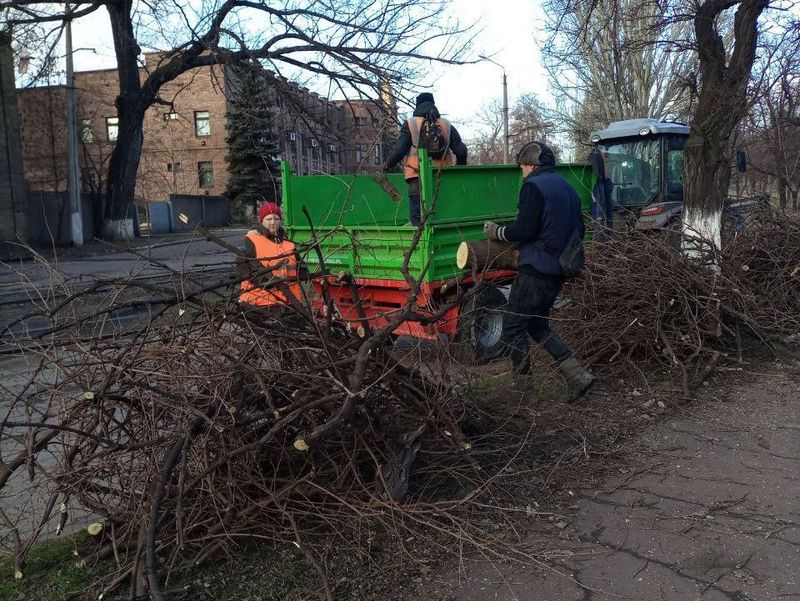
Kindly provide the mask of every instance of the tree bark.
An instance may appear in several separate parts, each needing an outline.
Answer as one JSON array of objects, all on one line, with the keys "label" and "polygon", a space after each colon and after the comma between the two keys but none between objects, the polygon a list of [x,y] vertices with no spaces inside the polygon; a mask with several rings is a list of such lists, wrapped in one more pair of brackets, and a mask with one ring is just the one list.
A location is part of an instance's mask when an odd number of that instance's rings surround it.
[{"label": "tree bark", "polygon": [[[730,161],[727,155],[732,132],[747,111],[746,94],[747,86],[755,56],[758,35],[757,20],[770,0],[707,0],[699,7],[694,20],[697,48],[700,64],[701,85],[697,108],[685,150],[683,229],[684,233],[683,246],[685,255],[698,259],[711,247],[720,248],[721,211],[730,181]],[[728,62],[722,37],[716,29],[716,22],[721,13],[738,4],[734,26],[734,46]]]},{"label": "tree bark", "polygon": [[480,241],[463,241],[457,251],[456,262],[458,269],[475,269],[479,271],[486,269],[517,269],[518,252],[512,243],[484,240]]},{"label": "tree bark", "polygon": [[778,178],[779,205],[781,209],[786,209],[788,203],[787,192],[787,188],[782,178]]},{"label": "tree bark", "polygon": [[143,124],[145,112],[149,104],[143,97],[137,58],[140,52],[133,30],[132,0],[123,0],[108,5],[119,75],[120,93],[115,102],[118,116],[118,137],[110,158],[103,218],[103,237],[112,240],[133,239],[133,221],[130,216],[143,140]]}]

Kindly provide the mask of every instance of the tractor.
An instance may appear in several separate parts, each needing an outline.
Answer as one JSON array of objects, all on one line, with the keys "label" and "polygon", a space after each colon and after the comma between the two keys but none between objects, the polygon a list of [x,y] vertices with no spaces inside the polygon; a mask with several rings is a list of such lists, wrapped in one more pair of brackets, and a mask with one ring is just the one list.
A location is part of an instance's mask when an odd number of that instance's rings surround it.
[{"label": "tractor", "polygon": [[[683,173],[684,151],[691,127],[682,123],[661,121],[649,118],[613,122],[604,129],[590,134],[594,150],[592,164],[597,178],[604,176],[611,181],[610,200],[613,206],[613,222],[615,228],[634,227],[641,230],[680,229],[683,200]],[[728,197],[723,204],[723,227],[742,228],[749,215],[764,206],[763,197],[748,198]],[[745,151],[736,151],[735,168],[742,173],[746,170],[747,156]]]}]

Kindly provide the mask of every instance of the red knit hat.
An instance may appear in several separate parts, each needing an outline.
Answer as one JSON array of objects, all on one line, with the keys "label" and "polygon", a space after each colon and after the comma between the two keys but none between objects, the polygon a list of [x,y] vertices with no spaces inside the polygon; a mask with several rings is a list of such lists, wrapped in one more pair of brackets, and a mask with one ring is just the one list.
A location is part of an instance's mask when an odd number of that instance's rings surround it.
[{"label": "red knit hat", "polygon": [[260,224],[267,215],[276,215],[282,219],[282,211],[280,207],[274,203],[268,202],[261,205],[259,209],[259,218],[258,220]]}]

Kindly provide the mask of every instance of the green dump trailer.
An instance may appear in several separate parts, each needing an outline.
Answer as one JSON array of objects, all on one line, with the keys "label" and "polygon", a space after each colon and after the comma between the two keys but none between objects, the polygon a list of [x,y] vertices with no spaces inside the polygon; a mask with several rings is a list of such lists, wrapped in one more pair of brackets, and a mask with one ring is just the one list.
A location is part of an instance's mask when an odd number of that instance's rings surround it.
[{"label": "green dump trailer", "polygon": [[[310,251],[303,256],[311,272],[323,269],[328,272],[327,282],[338,318],[357,328],[365,314],[372,327],[383,327],[407,302],[411,288],[403,273],[405,251],[411,247],[417,228],[409,225],[408,190],[402,174],[388,174],[387,178],[400,194],[398,201],[371,175],[323,175],[295,176],[285,161],[281,166],[284,219],[289,237],[300,245],[307,244],[316,236],[325,265],[321,265],[316,251]],[[483,221],[509,222],[515,218],[521,179],[520,169],[512,165],[488,165],[435,168],[422,150],[420,178],[423,212],[432,208],[433,212],[424,225],[419,241],[408,263],[408,274],[422,284],[416,300],[416,313],[431,316],[457,293],[458,286],[474,286],[471,276],[456,266],[456,252],[462,241],[483,240]],[[514,276],[514,271],[498,270],[483,273],[479,280],[481,288],[471,299],[469,307],[457,306],[445,312],[443,317],[432,323],[408,321],[397,327],[396,334],[431,339],[456,336],[460,332],[466,332],[479,357],[488,358],[499,352],[502,313],[496,310],[506,303],[507,288]],[[574,187],[580,196],[584,211],[588,213],[594,179],[590,166],[586,164],[561,164],[556,168]],[[355,282],[363,316],[354,304],[351,281]],[[319,297],[321,281],[314,281]]]}]

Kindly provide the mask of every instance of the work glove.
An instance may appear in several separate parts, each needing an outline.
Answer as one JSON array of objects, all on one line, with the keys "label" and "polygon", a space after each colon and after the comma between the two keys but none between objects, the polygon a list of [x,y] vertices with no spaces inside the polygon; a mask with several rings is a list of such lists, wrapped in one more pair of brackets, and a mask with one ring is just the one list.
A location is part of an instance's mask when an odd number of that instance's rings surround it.
[{"label": "work glove", "polygon": [[483,229],[485,237],[489,240],[499,240],[498,231],[500,227],[499,225],[495,223],[487,220],[484,224]]}]

